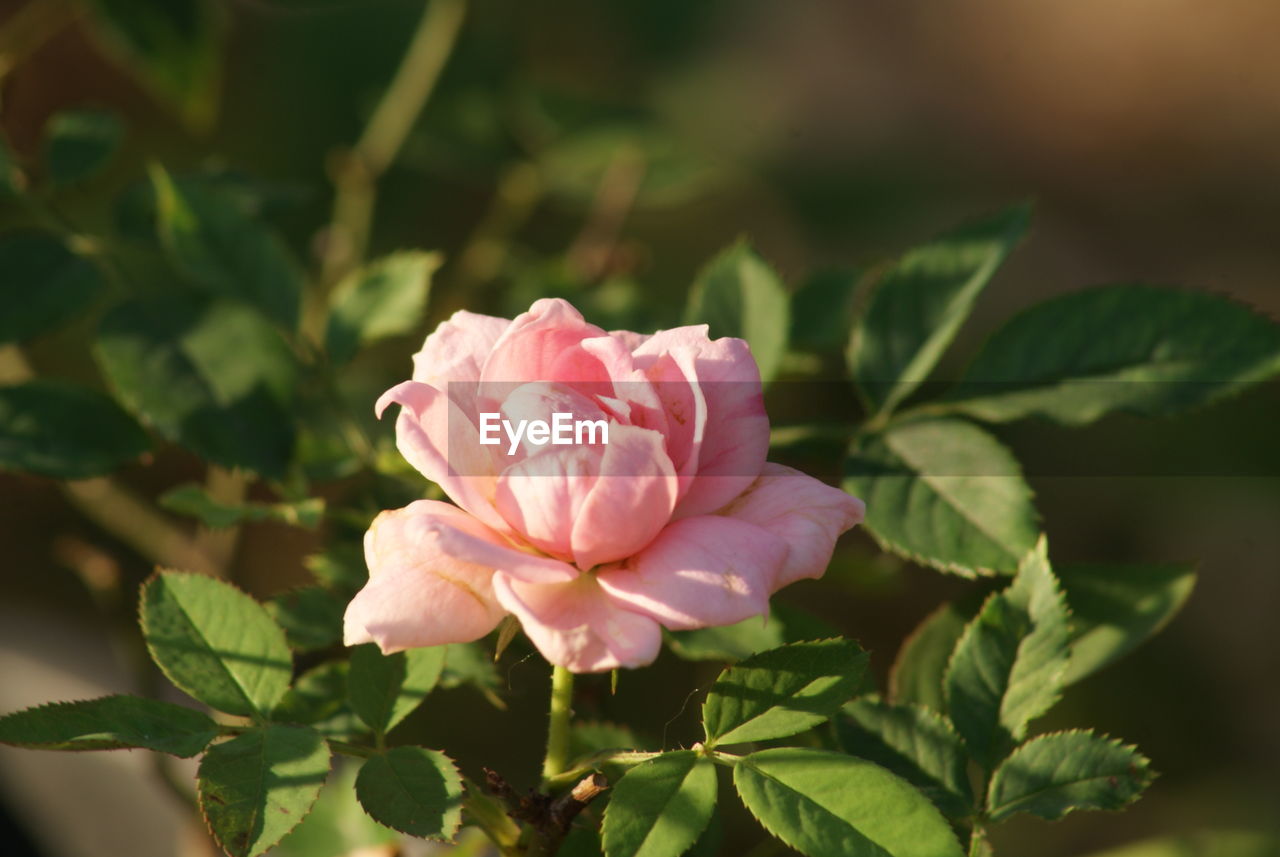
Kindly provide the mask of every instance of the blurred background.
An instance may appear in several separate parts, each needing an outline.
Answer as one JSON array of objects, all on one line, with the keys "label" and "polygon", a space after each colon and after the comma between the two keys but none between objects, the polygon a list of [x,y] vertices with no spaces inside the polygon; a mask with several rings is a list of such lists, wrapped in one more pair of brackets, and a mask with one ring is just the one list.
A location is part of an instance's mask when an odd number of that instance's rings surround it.
[{"label": "blurred background", "polygon": [[[1175,284],[1229,295],[1275,317],[1280,308],[1280,5],[1268,0],[866,2],[730,0],[473,0],[438,85],[379,186],[370,252],[422,247],[444,253],[422,331],[362,354],[344,391],[359,407],[410,372],[409,356],[434,324],[459,308],[511,316],[542,294],[569,296],[596,323],[644,330],[678,323],[689,284],[704,261],[744,234],[794,289],[821,270],[863,269],[964,220],[1025,199],[1036,204],[1031,234],[993,281],[937,377],[951,378],[985,335],[1013,312],[1053,295],[1111,281]],[[1164,633],[1127,659],[1074,687],[1040,729],[1093,726],[1139,745],[1163,776],[1124,814],[1075,815],[1054,826],[1021,817],[994,832],[999,855],[1080,856],[1157,836],[1190,837],[1180,854],[1275,854],[1246,835],[1233,846],[1197,846],[1199,830],[1275,831],[1280,821],[1280,391],[1275,384],[1170,423],[1113,416],[1083,431],[1030,422],[997,429],[1025,464],[1057,561],[1198,561],[1200,582],[1186,609]],[[114,223],[113,200],[157,160],[173,171],[205,171],[246,190],[311,268],[329,251],[333,180],[397,66],[423,8],[420,0],[225,0],[205,6],[173,0],[102,0],[115,14],[168,22],[150,32],[166,61],[139,73],[97,16],[56,0],[2,0],[0,13],[0,129],[17,158],[36,159],[51,115],[70,108],[107,108],[124,119],[125,144],[104,173],[60,200],[68,219],[91,226]],[[130,663],[138,654],[132,597],[149,563],[80,514],[50,479],[0,474],[0,710],[139,687]],[[64,857],[201,853],[180,805],[157,784],[146,753],[43,754],[0,749],[0,841],[6,854]],[[888,557],[857,531],[846,539],[827,578],[790,587],[779,601],[806,609],[870,649],[881,682],[901,639],[937,604],[972,587]],[[541,753],[546,666],[518,646],[499,664],[504,713],[468,687],[435,694],[396,734],[450,751],[470,774],[498,758],[512,781],[531,785]],[[623,674],[616,697],[601,676],[581,681],[580,716],[629,723],[654,744],[697,740],[693,687],[705,687],[719,667],[664,656],[653,669]],[[266,522],[245,527],[233,549],[232,578],[260,598],[308,581],[302,561],[322,535]],[[42,373],[93,380],[90,319],[33,343],[28,357]],[[164,446],[148,465],[125,469],[120,480],[147,497],[203,474],[197,458]],[[762,837],[747,818],[725,813],[723,855],[743,854]],[[819,389],[841,410],[853,399],[835,382]],[[839,359],[821,364],[837,383]]]}]

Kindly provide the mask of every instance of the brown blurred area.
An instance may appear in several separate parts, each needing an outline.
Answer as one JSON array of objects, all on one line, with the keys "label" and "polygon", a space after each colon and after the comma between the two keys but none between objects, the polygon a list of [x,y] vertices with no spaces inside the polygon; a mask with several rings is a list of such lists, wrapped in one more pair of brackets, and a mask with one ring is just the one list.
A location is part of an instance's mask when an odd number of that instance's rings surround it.
[{"label": "brown blurred area", "polygon": [[[869,264],[972,216],[1026,198],[1037,204],[1032,234],[992,283],[939,374],[947,378],[1004,317],[1051,295],[1106,282],[1153,282],[1221,292],[1280,318],[1280,5],[1270,0],[1086,0],[1031,3],[1020,0],[719,2],[558,0],[537,3],[473,2],[460,49],[398,164],[383,182],[373,248],[439,247],[451,258],[432,296],[431,325],[457,307],[512,313],[579,235],[592,201],[549,192],[512,236],[503,266],[482,280],[462,278],[455,261],[487,214],[503,172],[526,157],[499,126],[509,99],[530,91],[573,104],[573,131],[626,122],[671,140],[713,178],[676,198],[626,211],[617,249],[644,299],[643,321],[671,323],[698,265],[743,232],[792,284],[822,266]],[[1040,728],[1092,726],[1138,744],[1163,774],[1142,802],[1123,814],[1076,815],[1055,826],[1021,818],[994,833],[997,854],[1069,857],[1159,834],[1280,825],[1280,385],[1271,384],[1207,411],[1169,422],[1113,418],[1081,431],[1028,422],[998,431],[1026,463],[1057,561],[1199,561],[1201,581],[1186,610],[1159,639],[1074,689]],[[180,168],[223,163],[288,190],[275,220],[304,256],[328,214],[327,156],[355,138],[421,7],[410,0],[227,0],[230,31],[219,117],[206,133],[188,130],[72,23],[38,46],[0,82],[0,129],[19,153],[38,155],[44,122],[57,110],[89,105],[115,108],[130,125],[126,150],[107,178],[66,204],[91,223],[107,220],[111,193],[135,180],[149,158]],[[0,474],[0,710],[136,686],[130,593],[149,570],[143,558],[77,513],[52,481]],[[175,854],[185,835],[176,804],[151,781],[143,754],[46,755],[0,750],[0,787],[17,852],[63,857]],[[882,557],[867,536],[850,536],[828,581],[799,584],[783,600],[810,609],[871,649],[882,677],[901,638],[940,600],[966,590],[963,583]],[[476,768],[492,754],[532,776],[538,757],[546,677],[533,660],[509,666],[511,713],[501,714],[462,690],[447,692],[404,727]],[[663,657],[652,670],[624,675],[616,698],[588,679],[582,710],[607,719],[626,719],[667,744],[696,740],[689,690],[715,671]],[[302,582],[316,535],[265,523],[246,528],[232,564],[234,580],[261,597]],[[32,346],[31,362],[48,374],[93,380],[88,320]],[[121,479],[147,496],[203,475],[198,460],[163,447],[150,465],[127,468]],[[402,378],[417,343],[407,339],[366,354],[357,368],[373,390]],[[1098,456],[1124,464],[1116,475],[1062,476]],[[86,582],[120,578],[105,607]],[[0,29],[24,3],[0,1]]]}]

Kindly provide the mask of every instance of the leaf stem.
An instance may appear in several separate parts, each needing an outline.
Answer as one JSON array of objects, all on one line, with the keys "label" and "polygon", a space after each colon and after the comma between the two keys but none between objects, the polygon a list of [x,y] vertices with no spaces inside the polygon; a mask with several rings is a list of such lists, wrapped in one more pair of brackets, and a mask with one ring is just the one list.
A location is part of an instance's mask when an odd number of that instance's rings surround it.
[{"label": "leaf stem", "polygon": [[568,759],[574,676],[566,667],[554,666],[552,674],[547,747],[542,772],[543,782],[547,783],[565,770]]}]

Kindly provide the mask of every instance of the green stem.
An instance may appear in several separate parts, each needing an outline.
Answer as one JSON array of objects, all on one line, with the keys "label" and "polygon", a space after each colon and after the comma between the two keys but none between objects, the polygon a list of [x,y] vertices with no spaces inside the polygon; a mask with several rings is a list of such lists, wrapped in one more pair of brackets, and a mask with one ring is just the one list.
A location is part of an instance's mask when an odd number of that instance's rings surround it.
[{"label": "green stem", "polygon": [[[429,0],[396,73],[353,149],[333,162],[335,196],[329,236],[322,266],[321,287],[327,289],[364,258],[373,218],[376,182],[394,160],[431,94],[454,47],[466,12],[467,0]],[[313,334],[322,329],[323,311],[313,310],[305,329]]]},{"label": "green stem", "polygon": [[549,781],[565,770],[568,761],[570,726],[574,676],[566,667],[555,666],[552,673],[547,748],[543,768],[543,782]]}]

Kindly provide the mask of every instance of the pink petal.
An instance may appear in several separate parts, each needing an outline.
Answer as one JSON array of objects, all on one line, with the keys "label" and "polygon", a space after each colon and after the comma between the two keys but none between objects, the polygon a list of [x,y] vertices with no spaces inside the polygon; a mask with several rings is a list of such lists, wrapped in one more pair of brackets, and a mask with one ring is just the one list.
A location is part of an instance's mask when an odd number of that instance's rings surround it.
[{"label": "pink petal", "polygon": [[499,602],[518,617],[526,634],[548,661],[576,672],[599,672],[624,667],[638,667],[653,662],[662,644],[659,625],[651,619],[623,608],[608,597],[591,575],[585,575],[570,583],[541,585],[528,583],[498,573],[494,578],[494,591]]},{"label": "pink petal", "polygon": [[732,338],[709,340],[705,324],[658,332],[634,351],[637,365],[644,368],[657,364],[663,354],[677,355],[686,350],[692,354],[692,370],[687,359],[676,359],[688,382],[697,387],[706,402],[706,422],[697,451],[697,479],[679,503],[675,516],[688,517],[715,511],[746,489],[761,472],[769,446],[769,423],[764,407],[759,371],[745,341]]},{"label": "pink petal", "polygon": [[771,586],[786,559],[787,547],[777,536],[747,522],[716,516],[701,516],[672,522],[646,549],[622,564],[602,569],[596,576],[604,590],[623,606],[650,616],[674,631],[732,624],[767,612]]},{"label": "pink petal", "polygon": [[436,388],[414,381],[406,381],[390,389],[379,398],[374,410],[379,416],[393,403],[400,404],[402,409],[397,419],[397,446],[407,461],[428,479],[436,483],[459,505],[487,525],[502,532],[508,532],[509,528],[492,506],[496,469],[491,447],[480,445],[476,427],[457,404]]},{"label": "pink petal", "polygon": [[430,525],[437,536],[437,543],[441,551],[459,560],[485,566],[502,572],[514,578],[536,583],[547,583],[569,581],[579,576],[579,571],[569,564],[519,548],[490,530],[479,532],[450,526],[445,522],[436,521]]},{"label": "pink petal", "polygon": [[426,339],[420,351],[413,356],[414,367],[413,380],[428,384],[439,389],[445,389],[449,383],[480,382],[481,367],[501,335],[512,322],[506,319],[459,310],[441,324]]},{"label": "pink petal", "polygon": [[613,425],[599,468],[600,475],[575,515],[571,539],[576,563],[582,570],[628,557],[647,546],[669,522],[676,501],[677,483],[674,469],[665,451],[665,440],[660,433],[636,427]]},{"label": "pink petal", "polygon": [[506,520],[534,546],[554,556],[573,560],[583,570],[629,556],[647,545],[669,520],[675,500],[676,484],[674,471],[665,453],[663,437],[656,432],[615,423],[609,426],[609,443],[591,446],[551,447],[507,469],[498,480],[496,505]]},{"label": "pink petal", "polygon": [[434,501],[422,500],[402,509],[380,513],[365,535],[365,553],[371,578],[350,603],[344,616],[344,639],[346,646],[375,641],[385,654],[410,648],[476,640],[493,630],[505,612],[492,593],[492,569],[460,561],[440,551],[431,524],[437,520],[470,532],[485,533],[485,527],[457,507]]},{"label": "pink petal", "polygon": [[774,534],[788,545],[788,556],[771,588],[775,591],[800,579],[821,577],[829,563],[838,537],[862,521],[866,509],[862,501],[801,472],[778,464],[767,462],[760,477],[746,492],[720,511],[721,515],[753,524]]},{"label": "pink petal", "polygon": [[583,339],[605,335],[601,329],[586,322],[578,311],[563,299],[542,299],[535,302],[528,311],[517,317],[499,338],[482,367],[481,376],[481,397],[496,401],[503,401],[511,390],[504,385],[531,381],[557,381],[607,383],[609,379],[598,359],[581,349],[580,344]]}]

